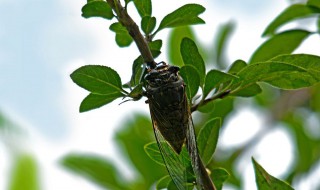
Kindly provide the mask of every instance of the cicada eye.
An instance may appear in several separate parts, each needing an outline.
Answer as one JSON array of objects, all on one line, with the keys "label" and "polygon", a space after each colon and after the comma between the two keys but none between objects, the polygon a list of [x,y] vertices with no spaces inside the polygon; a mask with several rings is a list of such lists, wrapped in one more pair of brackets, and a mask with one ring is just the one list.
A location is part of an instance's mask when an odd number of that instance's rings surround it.
[{"label": "cicada eye", "polygon": [[177,73],[180,69],[179,67],[175,66],[170,66],[168,70],[173,73]]}]

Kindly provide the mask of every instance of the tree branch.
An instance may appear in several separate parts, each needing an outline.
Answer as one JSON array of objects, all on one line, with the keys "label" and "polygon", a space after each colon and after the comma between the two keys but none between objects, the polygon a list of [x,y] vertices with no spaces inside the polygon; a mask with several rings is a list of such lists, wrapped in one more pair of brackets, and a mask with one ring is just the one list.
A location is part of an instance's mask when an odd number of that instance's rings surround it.
[{"label": "tree branch", "polygon": [[155,62],[150,49],[146,40],[142,34],[141,33],[138,26],[128,14],[126,9],[120,4],[119,0],[107,0],[107,2],[111,7],[117,15],[118,20],[127,30],[135,42],[144,60],[148,67],[153,68],[156,66],[156,62]]}]

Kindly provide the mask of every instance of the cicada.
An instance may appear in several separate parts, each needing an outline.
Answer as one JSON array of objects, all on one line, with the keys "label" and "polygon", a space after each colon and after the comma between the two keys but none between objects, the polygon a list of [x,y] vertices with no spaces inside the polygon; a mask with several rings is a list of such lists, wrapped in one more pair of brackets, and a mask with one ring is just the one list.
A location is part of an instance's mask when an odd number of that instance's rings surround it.
[{"label": "cicada", "polygon": [[[187,189],[191,186],[196,185],[198,189],[207,190],[215,190],[215,186],[212,182],[198,153],[196,139],[190,109],[185,91],[186,86],[183,80],[179,75],[179,67],[169,65],[163,62],[159,62],[153,69],[149,69],[145,77],[146,83],[146,90],[145,94],[148,98],[147,102],[149,106],[154,132],[163,160],[170,175],[173,181],[179,190]],[[190,166],[195,177],[190,179]],[[189,160],[190,165],[186,164],[185,159]]]}]

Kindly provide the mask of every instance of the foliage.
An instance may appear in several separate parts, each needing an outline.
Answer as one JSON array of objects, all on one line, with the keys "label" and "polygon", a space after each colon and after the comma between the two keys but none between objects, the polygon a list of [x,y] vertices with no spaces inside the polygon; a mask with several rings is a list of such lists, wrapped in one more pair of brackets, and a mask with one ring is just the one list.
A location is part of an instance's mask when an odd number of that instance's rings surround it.
[{"label": "foliage", "polygon": [[[253,97],[256,103],[261,109],[270,110],[270,117],[275,122],[282,122],[293,132],[298,154],[296,163],[285,180],[291,183],[295,176],[309,171],[312,166],[319,160],[320,154],[318,147],[320,139],[311,140],[304,129],[303,117],[291,108],[304,108],[308,113],[319,112],[320,108],[319,100],[316,95],[320,91],[313,85],[318,85],[320,78],[320,56],[305,54],[291,54],[309,37],[320,32],[294,28],[282,32],[279,27],[305,17],[313,17],[317,19],[317,24],[319,28],[320,3],[316,0],[310,0],[305,4],[293,4],[286,9],[267,26],[263,34],[268,39],[256,49],[248,63],[243,60],[236,60],[225,71],[217,70],[226,67],[227,63],[222,60],[225,44],[233,30],[233,23],[228,23],[222,26],[215,47],[215,68],[209,70],[207,60],[208,56],[200,45],[196,44],[195,36],[187,25],[200,24],[205,22],[198,16],[206,9],[202,6],[197,4],[187,4],[177,9],[163,18],[156,30],[157,18],[152,16],[152,4],[150,0],[132,1],[141,17],[141,28],[144,33],[153,57],[157,57],[161,52],[162,40],[154,40],[157,33],[166,28],[173,28],[171,40],[171,55],[172,63],[181,66],[180,73],[187,86],[187,95],[192,111],[199,111],[205,113],[201,116],[203,125],[198,134],[198,146],[201,158],[212,172],[211,176],[218,189],[222,188],[223,183],[230,177],[227,182],[240,187],[240,180],[233,168],[236,159],[244,153],[247,147],[251,146],[250,142],[234,150],[223,161],[213,158],[214,153],[221,150],[216,147],[220,129],[224,123],[225,117],[233,111],[233,102],[236,97]],[[130,128],[123,132],[119,142],[124,145],[123,149],[144,180],[125,183],[120,183],[117,178],[119,175],[108,161],[88,155],[70,155],[63,159],[63,165],[72,170],[87,177],[106,188],[123,189],[149,189],[157,178],[156,189],[166,188],[171,189],[173,184],[170,178],[163,173],[161,166],[151,166],[151,159],[157,163],[164,165],[156,143],[150,143],[151,138],[146,138],[135,130],[142,127],[152,125],[141,116],[137,116],[137,122],[144,121],[139,126],[133,123],[127,124]],[[80,105],[80,112],[98,108],[109,103],[118,98],[130,98],[136,101],[144,95],[143,90],[145,86],[144,77],[146,73],[144,57],[142,52],[133,63],[131,81],[123,84],[117,72],[107,66],[93,65],[81,67],[71,74],[71,78],[76,84],[90,92]],[[100,0],[91,0],[83,7],[82,12],[83,18],[99,17],[111,20],[115,16],[109,12],[113,10],[119,22],[111,24],[110,29],[116,33],[116,43],[121,47],[130,45],[133,40],[129,30],[120,14],[119,10],[114,8],[114,4]],[[257,185],[258,189],[293,189],[288,184],[270,175],[253,159]],[[292,105],[287,102],[289,97],[293,97],[294,93],[306,91],[311,97],[311,101],[317,102],[311,108],[306,106],[309,96]],[[277,98],[271,99],[270,94],[277,92],[281,95]],[[181,60],[174,57],[177,53],[181,54]],[[126,0],[125,11],[130,2]],[[138,136],[133,136],[129,131],[133,132]],[[198,94],[199,86],[202,94]],[[148,172],[155,173],[152,177]],[[180,45],[177,47],[177,38]],[[129,93],[125,88],[130,89]],[[311,154],[308,150],[313,150]]]}]

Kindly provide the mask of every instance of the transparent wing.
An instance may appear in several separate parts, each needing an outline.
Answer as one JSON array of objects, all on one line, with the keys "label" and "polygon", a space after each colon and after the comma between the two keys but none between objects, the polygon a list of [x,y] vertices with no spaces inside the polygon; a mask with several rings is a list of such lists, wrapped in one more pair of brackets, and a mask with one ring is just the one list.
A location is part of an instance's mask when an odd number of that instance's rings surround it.
[{"label": "transparent wing", "polygon": [[184,190],[188,189],[188,175],[187,170],[188,172],[188,165],[190,168],[190,160],[186,151],[181,151],[180,155],[176,153],[166,140],[164,138],[158,128],[158,122],[162,121],[162,125],[170,126],[171,125],[161,114],[156,108],[151,105],[150,106],[150,111],[152,119],[154,132],[159,148],[160,151],[167,169],[174,183],[175,183],[179,190]]}]

